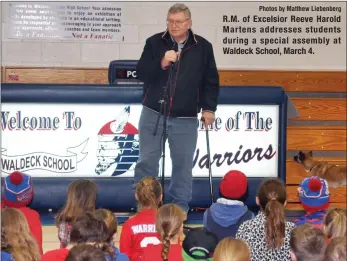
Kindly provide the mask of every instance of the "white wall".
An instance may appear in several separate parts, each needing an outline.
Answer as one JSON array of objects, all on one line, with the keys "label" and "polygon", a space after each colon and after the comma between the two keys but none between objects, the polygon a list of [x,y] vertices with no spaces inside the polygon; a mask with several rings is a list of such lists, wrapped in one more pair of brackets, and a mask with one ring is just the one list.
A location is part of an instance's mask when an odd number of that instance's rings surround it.
[{"label": "white wall", "polygon": [[[289,3],[277,2],[248,3],[230,2],[209,3],[205,2],[187,2],[192,12],[193,30],[210,41],[213,45],[218,67],[222,69],[263,69],[294,70],[346,70],[346,3],[312,2],[307,3],[293,2]],[[123,43],[96,41],[67,41],[7,39],[8,28],[9,3],[2,3],[2,66],[36,66],[91,67],[107,67],[110,60],[121,59],[138,59],[142,51],[146,38],[155,33],[165,30],[165,25],[167,10],[174,2],[131,2],[123,3],[123,28],[125,39]],[[222,39],[227,35],[222,33],[223,22],[222,15],[236,15],[240,17],[250,15],[275,15],[290,16],[289,12],[262,12],[258,10],[261,5],[278,7],[287,5],[314,6],[337,6],[342,7],[342,13],[330,12],[293,12],[292,14],[304,16],[329,15],[340,15],[342,19],[340,23],[309,23],[300,25],[291,23],[262,23],[250,23],[241,25],[258,27],[267,25],[286,26],[338,26],[342,29],[340,34],[319,34],[319,36],[333,38],[341,37],[341,44],[317,45],[312,45],[315,54],[297,55],[223,55],[223,48]],[[267,35],[258,33],[254,34],[229,34],[229,37],[245,37],[249,38],[256,37],[258,40],[263,37],[277,37],[286,35],[275,34]],[[302,37],[316,37],[318,34],[298,34]],[[252,47],[260,47],[259,43]],[[291,38],[297,35],[289,34]],[[308,50],[309,45],[305,45]],[[234,45],[238,47],[243,45]],[[117,6],[116,2],[112,3]]]}]

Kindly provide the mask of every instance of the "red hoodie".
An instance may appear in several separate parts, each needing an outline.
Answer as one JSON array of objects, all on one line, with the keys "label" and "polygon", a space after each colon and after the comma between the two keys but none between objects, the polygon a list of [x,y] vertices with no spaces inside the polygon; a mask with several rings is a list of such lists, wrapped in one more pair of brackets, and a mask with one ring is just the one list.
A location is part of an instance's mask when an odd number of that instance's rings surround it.
[{"label": "red hoodie", "polygon": [[[43,254],[42,239],[42,228],[39,213],[36,211],[28,207],[19,207],[15,209],[17,209],[21,211],[25,216],[27,220],[30,230],[35,240],[37,241],[38,245],[41,255]],[[3,202],[1,202],[1,208],[4,208],[5,206]]]},{"label": "red hoodie", "polygon": [[142,255],[144,250],[148,244],[160,244],[160,235],[156,231],[155,227],[157,210],[150,210],[146,209],[141,211],[137,214],[127,220],[124,224],[122,228],[120,239],[120,252],[125,254],[129,257],[130,261],[139,261]]},{"label": "red hoodie", "polygon": [[69,253],[69,250],[65,248],[60,248],[62,249],[57,249],[49,251],[48,251],[42,256],[40,261],[65,261],[65,260]]},{"label": "red hoodie", "polygon": [[[162,250],[162,246],[161,244],[159,245],[148,245],[144,251],[144,253],[143,257],[140,261],[163,261],[163,259],[161,255]],[[179,244],[171,244],[170,247],[167,259],[169,261],[183,261],[182,250],[182,246]]]}]

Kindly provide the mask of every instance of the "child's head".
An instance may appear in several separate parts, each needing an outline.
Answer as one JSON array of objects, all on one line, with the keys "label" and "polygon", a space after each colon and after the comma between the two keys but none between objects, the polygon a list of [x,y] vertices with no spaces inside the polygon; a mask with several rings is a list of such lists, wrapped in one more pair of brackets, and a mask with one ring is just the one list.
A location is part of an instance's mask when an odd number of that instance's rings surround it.
[{"label": "child's head", "polygon": [[31,261],[36,260],[40,260],[41,254],[38,245],[36,241],[32,236],[28,223],[25,216],[21,211],[14,208],[6,208],[1,211],[1,250],[8,250],[13,256],[15,260],[26,260]]},{"label": "child's head", "polygon": [[247,199],[248,193],[248,182],[247,178],[245,174],[241,172],[236,170],[232,170],[227,173],[223,178],[220,183],[220,189],[219,187],[220,194],[222,197],[227,199],[244,201]]},{"label": "child's head", "polygon": [[330,238],[339,237],[345,237],[346,235],[346,211],[342,209],[336,208],[332,208],[334,209],[329,210],[326,216],[325,215],[324,226],[324,230],[326,235],[330,240]]},{"label": "child's head", "polygon": [[329,207],[330,195],[327,182],[325,180],[315,176],[311,177],[307,177],[300,183],[298,188],[299,196],[301,203],[304,209],[307,213],[313,213],[318,211],[325,210]]},{"label": "child's head", "polygon": [[71,183],[68,189],[67,195],[66,202],[64,206],[57,215],[56,219],[57,223],[64,222],[74,222],[77,217],[81,216],[85,213],[90,212],[95,212],[95,207],[97,195],[97,184],[89,180],[79,179]]},{"label": "child's head", "polygon": [[97,209],[94,214],[95,217],[100,220],[104,221],[107,226],[109,232],[109,236],[107,241],[113,244],[115,243],[118,224],[118,222],[116,217],[110,210],[104,209]]},{"label": "child's head", "polygon": [[230,237],[227,237],[220,241],[217,246],[214,253],[213,261],[249,261],[251,260],[251,256],[250,251],[247,245],[244,241]]},{"label": "child's head", "polygon": [[77,218],[72,227],[70,235],[70,244],[73,245],[84,243],[91,244],[97,244],[107,242],[109,236],[109,232],[106,224],[104,221],[97,219],[90,213],[86,213],[81,216]]},{"label": "child's head", "polygon": [[9,175],[4,179],[4,189],[3,198],[4,204],[8,207],[24,207],[30,204],[34,195],[34,190],[31,177],[29,175],[16,171]]},{"label": "child's head", "polygon": [[290,239],[291,257],[292,261],[323,261],[324,254],[326,247],[326,242],[324,234],[319,228],[317,228],[310,224],[305,224],[297,227],[292,230]]},{"label": "child's head", "polygon": [[163,245],[162,252],[162,257],[164,261],[166,259],[169,252],[170,246],[170,242],[174,242],[178,243],[178,238],[182,235],[183,231],[183,223],[186,219],[186,214],[180,207],[175,204],[167,204],[160,207],[157,214],[156,219],[156,229],[160,236]]},{"label": "child's head", "polygon": [[160,183],[156,178],[152,177],[144,177],[144,178],[140,180],[136,187],[135,196],[139,204],[139,209],[145,209],[143,208],[152,209],[156,209],[160,207],[162,199],[162,188]]},{"label": "child's head", "polygon": [[216,247],[218,243],[218,239],[215,234],[209,232],[203,228],[194,228],[189,231],[184,240],[182,244],[183,250],[183,261],[195,261],[199,260],[204,261],[212,261],[212,257]]},{"label": "child's head", "polygon": [[266,179],[261,185],[257,194],[256,202],[260,207],[266,217],[265,230],[265,239],[269,248],[279,248],[283,245],[285,236],[285,225],[286,219],[284,210],[284,206],[286,203],[286,190],[281,180],[272,178],[274,179]]},{"label": "child's head", "polygon": [[346,261],[346,238],[345,236],[343,237],[336,237],[332,239],[326,249],[324,257],[324,261]]},{"label": "child's head", "polygon": [[74,246],[80,244],[89,244],[99,248],[108,253],[109,256],[112,257],[114,256],[114,249],[110,246],[108,241],[109,237],[109,231],[105,222],[94,217],[94,215],[90,213],[85,213],[85,214],[77,218],[72,227],[70,235],[70,246]]},{"label": "child's head", "polygon": [[106,261],[104,252],[100,249],[94,246],[86,244],[75,245],[72,249],[71,248],[65,260],[66,261]]}]

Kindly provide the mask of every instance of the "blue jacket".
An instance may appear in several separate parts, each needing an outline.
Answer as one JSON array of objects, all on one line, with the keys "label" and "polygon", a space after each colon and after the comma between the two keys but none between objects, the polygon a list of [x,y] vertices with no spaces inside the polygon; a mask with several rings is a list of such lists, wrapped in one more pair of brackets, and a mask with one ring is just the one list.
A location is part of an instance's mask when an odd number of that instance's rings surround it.
[{"label": "blue jacket", "polygon": [[[120,253],[119,249],[117,247],[113,246],[112,246],[114,250],[114,256],[113,260],[118,261],[130,261],[129,258],[126,254]],[[112,260],[109,255],[106,255],[106,260],[108,261],[112,261]]]},{"label": "blue jacket", "polygon": [[2,251],[1,254],[1,258],[0,260],[3,261],[14,261],[12,254],[7,252]]},{"label": "blue jacket", "polygon": [[205,228],[216,235],[219,241],[226,237],[235,237],[239,227],[243,222],[254,218],[254,213],[247,209],[249,208],[242,203],[244,202],[234,200],[230,200],[223,198],[218,198],[217,203],[213,203],[209,209],[205,211],[203,219],[203,223]]}]

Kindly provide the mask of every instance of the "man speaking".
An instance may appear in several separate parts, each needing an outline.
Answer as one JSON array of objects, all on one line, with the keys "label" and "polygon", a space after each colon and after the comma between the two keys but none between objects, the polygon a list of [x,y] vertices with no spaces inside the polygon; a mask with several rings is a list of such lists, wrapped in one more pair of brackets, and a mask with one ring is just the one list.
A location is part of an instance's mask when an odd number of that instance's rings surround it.
[{"label": "man speaking", "polygon": [[212,46],[206,39],[193,33],[191,29],[192,23],[190,10],[183,4],[175,4],[169,9],[167,17],[167,31],[151,36],[147,39],[140,59],[136,68],[138,78],[144,82],[143,106],[139,122],[139,132],[140,152],[139,159],[135,168],[135,183],[139,182],[144,176],[158,176],[159,168],[159,162],[162,152],[162,142],[164,123],[164,117],[161,115],[155,136],[154,134],[158,117],[161,112],[159,102],[162,98],[163,87],[167,85],[167,138],[169,145],[172,163],[171,183],[169,187],[169,192],[177,205],[187,212],[189,211],[189,203],[192,197],[192,173],[194,152],[196,148],[198,132],[198,122],[197,115],[201,110],[206,126],[214,122],[219,92],[219,77]]}]

